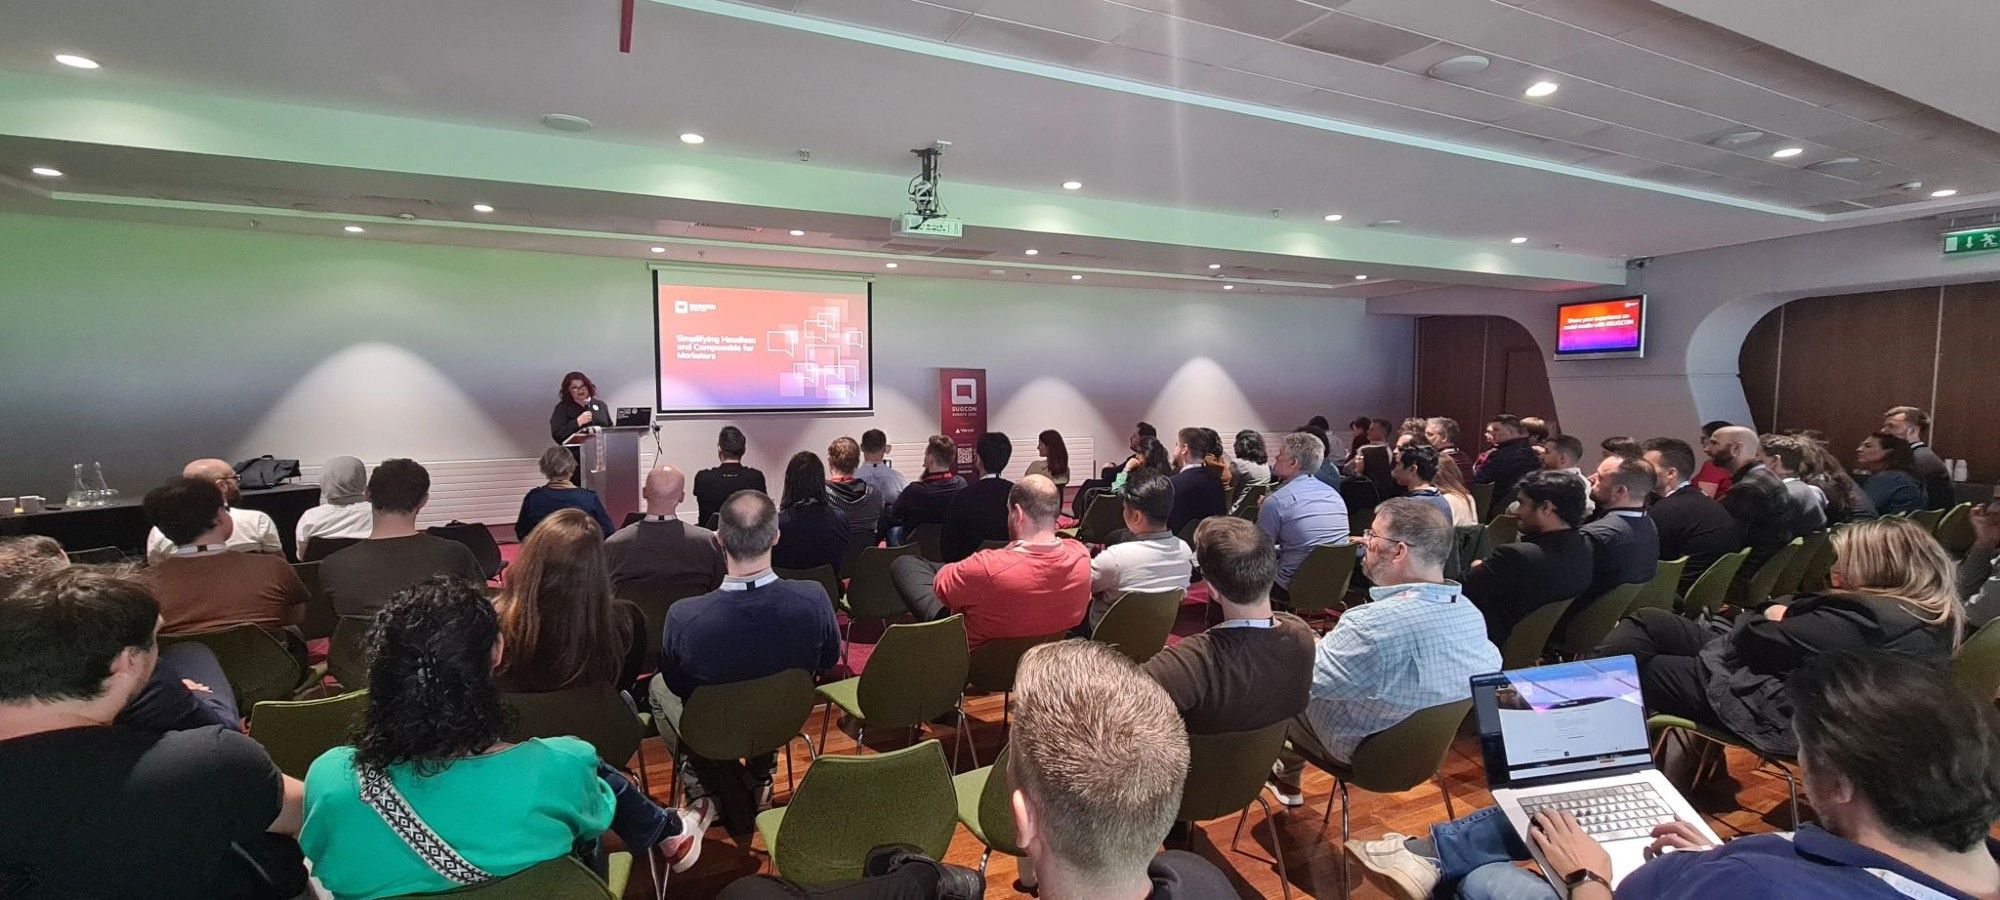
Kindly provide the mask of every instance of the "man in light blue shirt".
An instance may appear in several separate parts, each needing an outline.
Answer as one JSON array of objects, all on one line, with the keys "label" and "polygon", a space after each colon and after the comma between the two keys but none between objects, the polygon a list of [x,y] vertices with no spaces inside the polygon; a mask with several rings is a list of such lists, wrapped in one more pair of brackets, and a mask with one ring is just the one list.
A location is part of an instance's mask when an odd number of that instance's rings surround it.
[{"label": "man in light blue shirt", "polygon": [[1336,489],[1313,476],[1323,462],[1324,446],[1311,432],[1297,431],[1284,436],[1271,463],[1272,475],[1283,483],[1264,502],[1258,514],[1258,527],[1270,536],[1278,552],[1277,576],[1273,598],[1288,601],[1290,581],[1311,549],[1318,546],[1347,544],[1350,538],[1346,504]]},{"label": "man in light blue shirt", "polygon": [[861,434],[860,445],[863,461],[856,471],[854,477],[866,483],[881,496],[885,510],[893,506],[898,496],[907,484],[907,479],[893,468],[885,458],[889,448],[885,433],[879,429],[870,429]]},{"label": "man in light blue shirt", "polygon": [[[1454,539],[1449,519],[1421,499],[1395,498],[1377,507],[1370,531],[1363,536],[1362,568],[1373,584],[1371,602],[1348,609],[1317,645],[1310,699],[1304,713],[1294,719],[1288,731],[1289,742],[1315,756],[1348,763],[1363,740],[1398,723],[1420,709],[1468,698],[1471,676],[1501,670],[1501,654],[1487,637],[1484,615],[1442,573]],[[1301,805],[1298,783],[1304,760],[1287,750],[1274,766],[1270,787],[1283,805]]]}]

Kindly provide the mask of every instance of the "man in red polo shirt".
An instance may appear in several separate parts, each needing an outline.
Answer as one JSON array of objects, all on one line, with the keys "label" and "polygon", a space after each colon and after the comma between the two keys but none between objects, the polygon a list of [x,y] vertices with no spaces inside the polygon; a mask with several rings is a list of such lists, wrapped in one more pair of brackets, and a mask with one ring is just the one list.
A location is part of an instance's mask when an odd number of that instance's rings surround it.
[{"label": "man in red polo shirt", "polygon": [[914,557],[899,557],[892,565],[892,576],[908,608],[921,622],[963,613],[971,649],[990,639],[1047,635],[1063,632],[1079,624],[1090,601],[1090,557],[1083,545],[1055,534],[1061,491],[1046,476],[1030,475],[1015,483],[1008,494],[1008,525],[1011,542],[1002,548],[979,551],[957,563],[941,564]]}]

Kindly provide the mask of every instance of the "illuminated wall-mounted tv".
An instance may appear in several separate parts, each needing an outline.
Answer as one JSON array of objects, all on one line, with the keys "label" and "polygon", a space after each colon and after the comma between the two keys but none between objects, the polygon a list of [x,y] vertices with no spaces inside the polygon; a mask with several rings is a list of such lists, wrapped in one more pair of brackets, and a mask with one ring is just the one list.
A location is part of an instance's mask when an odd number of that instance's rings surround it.
[{"label": "illuminated wall-mounted tv", "polygon": [[1564,304],[1557,309],[1558,338],[1555,358],[1559,360],[1633,358],[1643,357],[1645,338],[1645,297],[1641,295],[1613,299]]}]

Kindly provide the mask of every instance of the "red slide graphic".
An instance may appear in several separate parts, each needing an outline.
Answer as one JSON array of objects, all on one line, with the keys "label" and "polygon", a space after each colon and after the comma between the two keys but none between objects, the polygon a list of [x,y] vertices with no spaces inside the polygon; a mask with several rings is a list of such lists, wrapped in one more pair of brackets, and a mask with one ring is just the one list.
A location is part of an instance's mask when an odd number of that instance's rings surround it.
[{"label": "red slide graphic", "polygon": [[659,409],[670,412],[866,409],[871,405],[870,341],[867,285],[857,284],[850,292],[678,285],[661,282],[657,294]]}]

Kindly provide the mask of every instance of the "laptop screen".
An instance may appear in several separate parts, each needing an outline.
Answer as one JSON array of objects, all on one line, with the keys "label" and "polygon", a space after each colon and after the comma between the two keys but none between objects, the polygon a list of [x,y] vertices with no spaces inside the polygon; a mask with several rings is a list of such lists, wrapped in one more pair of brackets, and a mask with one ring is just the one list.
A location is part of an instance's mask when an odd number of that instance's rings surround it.
[{"label": "laptop screen", "polygon": [[1651,763],[1640,686],[1634,657],[1626,655],[1474,676],[1471,685],[1489,783],[1497,787],[1554,776],[1584,774]]}]

